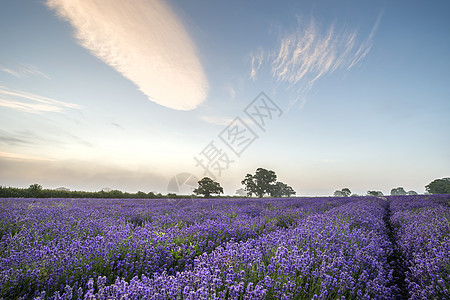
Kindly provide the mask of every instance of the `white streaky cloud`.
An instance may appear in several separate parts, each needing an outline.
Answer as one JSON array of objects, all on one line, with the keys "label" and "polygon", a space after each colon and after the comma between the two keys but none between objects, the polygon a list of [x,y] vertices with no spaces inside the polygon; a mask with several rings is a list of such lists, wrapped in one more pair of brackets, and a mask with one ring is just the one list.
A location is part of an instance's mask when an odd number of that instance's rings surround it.
[{"label": "white streaky cloud", "polygon": [[30,113],[51,112],[60,112],[62,108],[58,107],[39,103],[25,103],[17,101],[1,99],[0,97],[0,106],[12,109]]},{"label": "white streaky cloud", "polygon": [[260,46],[255,53],[250,53],[251,69],[250,73],[250,77],[254,82],[257,78],[257,74],[263,62],[264,58],[264,52],[262,48]]},{"label": "white streaky cloud", "polygon": [[5,159],[17,161],[26,161],[30,160],[39,161],[53,161],[53,159],[51,159],[40,157],[26,155],[22,154],[6,152],[1,152],[0,150],[0,157]]},{"label": "white streaky cloud", "polygon": [[1,70],[2,71],[16,77],[21,77],[21,74],[18,72],[8,68],[4,67],[2,67]]},{"label": "white streaky cloud", "polygon": [[43,73],[39,71],[36,67],[32,66],[27,66],[23,64],[15,62],[10,62],[6,64],[4,63],[0,63],[0,70],[9,74],[16,77],[21,78],[33,76],[39,76],[43,77],[47,79],[51,79],[50,77]]},{"label": "white streaky cloud", "polygon": [[296,93],[295,99],[290,100],[290,108],[300,99],[302,107],[305,103],[304,95],[310,91],[317,80],[322,77],[338,70],[348,70],[358,64],[371,50],[373,43],[373,39],[381,20],[381,13],[367,38],[362,42],[358,42],[358,35],[356,30],[349,30],[344,27],[338,31],[336,24],[324,29],[317,25],[313,18],[308,23],[298,17],[298,27],[293,31],[280,35],[279,45],[274,51],[268,51],[258,48],[256,52],[250,54],[251,62],[250,78],[256,80],[257,71],[265,64],[270,65],[272,77],[279,83],[287,84],[288,88],[293,88]]},{"label": "white streaky cloud", "polygon": [[80,109],[81,106],[71,103],[61,101],[46,97],[40,96],[26,92],[8,89],[6,87],[0,86],[0,106],[9,108],[30,113],[53,112],[61,112],[64,108],[73,109]]},{"label": "white streaky cloud", "polygon": [[131,1],[117,0],[47,0],[46,5],[57,12],[60,17],[69,21],[75,30],[75,35],[81,45],[87,49],[94,55],[112,67],[135,84],[150,100],[163,106],[178,110],[190,110],[195,108],[206,99],[208,90],[208,83],[202,66],[197,55],[196,49],[187,32],[170,7],[161,0],[135,0]]},{"label": "white streaky cloud", "polygon": [[325,74],[334,72],[348,62],[354,48],[356,33],[352,32],[345,32],[337,33],[333,25],[325,31],[319,28],[312,19],[308,25],[300,23],[298,29],[294,32],[284,36],[281,40],[279,49],[273,55],[274,58],[271,64],[273,77],[280,82],[286,82],[292,85],[302,82],[307,89],[311,88],[315,81]]},{"label": "white streaky cloud", "polygon": [[363,58],[365,58],[370,51],[373,45],[373,38],[378,28],[381,21],[382,15],[382,13],[380,13],[368,37],[364,43],[360,46],[355,55],[352,61],[349,65],[347,69],[349,69],[360,62]]}]

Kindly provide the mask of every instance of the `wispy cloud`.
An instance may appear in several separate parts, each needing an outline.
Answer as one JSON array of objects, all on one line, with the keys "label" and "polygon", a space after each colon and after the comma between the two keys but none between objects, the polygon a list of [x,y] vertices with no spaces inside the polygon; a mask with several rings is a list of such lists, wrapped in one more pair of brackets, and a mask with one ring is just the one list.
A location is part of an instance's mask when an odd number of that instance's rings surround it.
[{"label": "wispy cloud", "polygon": [[0,86],[0,106],[9,108],[30,113],[53,112],[61,112],[64,108],[77,109],[82,108],[79,105],[71,103],[61,101],[46,97],[40,96],[22,91],[12,90],[2,86]]},{"label": "wispy cloud", "polygon": [[[23,146],[23,148],[32,148],[37,146],[48,145],[56,145],[64,143],[61,139],[56,139],[49,136],[48,132],[43,133],[38,131],[32,130],[11,131],[5,130],[0,130],[0,144],[5,151],[5,148],[10,148],[16,146]],[[65,133],[65,135],[72,137],[71,133]]]},{"label": "wispy cloud", "polygon": [[19,133],[11,134],[13,133],[4,130],[0,130],[0,145],[4,146],[4,145],[8,146],[12,146],[23,145],[27,146],[31,144],[35,144],[28,138],[30,134]]},{"label": "wispy cloud", "polygon": [[298,17],[298,27],[292,32],[280,35],[279,45],[275,50],[267,51],[260,49],[255,53],[251,53],[251,65],[250,78],[256,80],[258,72],[262,65],[266,64],[270,65],[271,73],[272,77],[279,83],[286,83],[290,87],[296,90],[298,97],[293,102],[303,98],[305,93],[309,92],[317,80],[325,75],[330,74],[338,70],[348,70],[358,64],[369,52],[373,45],[373,38],[381,20],[381,14],[380,14],[368,37],[361,42],[358,38],[357,31],[345,28],[337,29],[336,24],[324,29],[317,25],[313,18],[308,23]]},{"label": "wispy cloud", "polygon": [[312,19],[307,25],[299,22],[299,27],[296,31],[285,36],[281,39],[280,46],[278,50],[275,54],[271,65],[273,77],[279,81],[295,84],[302,82],[309,88],[313,85],[315,81],[324,75],[331,73],[341,68],[348,68],[353,66],[356,62],[361,60],[367,54],[370,49],[368,41],[364,42],[358,48],[356,39],[357,35],[354,31],[345,31],[338,32],[333,25],[325,31],[321,30]]},{"label": "wispy cloud", "polygon": [[33,66],[27,66],[23,64],[15,62],[10,62],[6,63],[4,62],[0,62],[0,70],[9,74],[16,77],[21,78],[35,76],[39,76],[43,77],[47,79],[51,79],[49,76],[43,73]]},{"label": "wispy cloud", "polygon": [[227,126],[232,122],[234,118],[229,117],[217,116],[200,116],[199,118],[204,121],[210,124],[223,126]]},{"label": "wispy cloud", "polygon": [[69,21],[75,29],[75,34],[80,44],[131,81],[152,101],[164,106],[179,110],[192,110],[207,98],[208,83],[194,45],[185,29],[171,8],[161,0],[135,0],[131,1],[115,0],[102,1],[98,0],[87,1],[79,0],[47,0],[46,4],[50,8],[55,10],[59,16]]},{"label": "wispy cloud", "polygon": [[376,22],[371,31],[368,38],[362,43],[356,52],[351,63],[349,65],[347,69],[349,69],[360,62],[369,52],[371,49],[373,45],[373,38],[378,28],[381,21],[382,15],[382,13],[380,13],[376,21]]},{"label": "wispy cloud", "polygon": [[33,149],[33,155],[37,153],[38,149],[46,149],[48,150],[40,153],[51,153],[58,150],[56,149],[71,149],[75,148],[79,149],[88,148],[93,149],[98,147],[90,142],[90,141],[64,130],[60,130],[57,128],[31,128],[26,130],[0,130],[0,149],[9,153],[29,153],[30,149]]},{"label": "wispy cloud", "polygon": [[264,51],[261,47],[257,47],[259,48],[254,52],[250,53],[251,69],[250,73],[250,77],[254,82],[257,78],[257,74],[262,65],[262,64],[264,60]]},{"label": "wispy cloud", "polygon": [[114,122],[110,122],[110,124],[117,128],[122,129],[120,130],[124,130],[124,128],[119,124]]},{"label": "wispy cloud", "polygon": [[17,153],[3,152],[0,151],[0,158],[2,158],[15,161],[27,161],[31,160],[36,161],[53,161],[53,159],[46,158],[33,156],[26,155]]},{"label": "wispy cloud", "polygon": [[230,95],[231,99],[235,99],[236,97],[236,92],[235,87],[234,89],[231,85],[227,85],[226,88],[225,88],[229,95]]}]

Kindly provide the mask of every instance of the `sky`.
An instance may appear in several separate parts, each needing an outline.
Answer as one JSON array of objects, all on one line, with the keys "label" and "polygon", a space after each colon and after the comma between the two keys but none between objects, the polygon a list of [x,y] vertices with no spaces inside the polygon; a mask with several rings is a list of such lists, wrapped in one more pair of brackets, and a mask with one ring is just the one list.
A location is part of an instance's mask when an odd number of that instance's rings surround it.
[{"label": "sky", "polygon": [[436,178],[450,177],[450,22],[448,1],[342,1],[332,0],[290,1],[132,0],[5,0],[0,3],[0,185],[18,187],[39,183],[45,188],[65,187],[74,190],[98,191],[106,187],[131,192],[190,193],[196,180],[208,175],[222,185],[226,195],[234,195],[247,173],[254,174],[259,167],[275,171],[279,180],[293,187],[299,196],[332,195],[335,190],[347,187],[354,193],[364,194],[369,190],[379,190],[388,195],[392,188],[398,187],[423,193],[426,185]]}]

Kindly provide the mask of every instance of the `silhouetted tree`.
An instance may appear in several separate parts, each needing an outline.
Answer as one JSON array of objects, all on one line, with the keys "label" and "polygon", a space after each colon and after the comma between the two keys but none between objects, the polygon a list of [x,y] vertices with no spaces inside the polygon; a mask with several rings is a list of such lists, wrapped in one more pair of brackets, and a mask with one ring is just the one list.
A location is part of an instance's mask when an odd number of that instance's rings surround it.
[{"label": "silhouetted tree", "polygon": [[336,190],[333,195],[336,197],[345,197],[345,194],[340,190]]},{"label": "silhouetted tree", "polygon": [[282,182],[276,182],[272,187],[271,191],[270,193],[272,197],[281,197],[285,196],[290,197],[291,195],[295,195],[296,193],[291,186],[289,186],[286,184]]},{"label": "silhouetted tree", "polygon": [[140,191],[139,190],[136,194],[137,197],[142,199],[143,198],[147,198],[147,194],[144,192]]},{"label": "silhouetted tree", "polygon": [[450,178],[443,178],[441,179],[436,179],[426,186],[425,187],[427,192],[431,193],[432,194],[450,194]]},{"label": "silhouetted tree", "polygon": [[411,190],[412,191],[408,191],[407,194],[408,195],[417,195],[419,194],[415,191]]},{"label": "silhouetted tree", "polygon": [[350,189],[346,188],[341,189],[343,190],[337,190],[334,192],[334,196],[337,197],[348,197],[352,194],[351,193]]},{"label": "silhouetted tree", "polygon": [[43,189],[41,185],[39,184],[33,184],[31,185],[27,188],[31,191],[39,191]]},{"label": "silhouetted tree", "polygon": [[247,174],[243,180],[241,182],[245,187],[244,189],[247,193],[248,196],[253,196],[254,194],[257,195],[257,189],[256,180],[255,180],[253,175],[249,174]]},{"label": "silhouetted tree", "polygon": [[43,189],[41,185],[36,183],[37,184],[33,184],[28,187],[29,196],[32,197],[39,197]]},{"label": "silhouetted tree", "polygon": [[347,197],[351,195],[351,192],[349,188],[343,188],[342,191],[345,195]]},{"label": "silhouetted tree", "polygon": [[199,186],[198,188],[193,190],[193,191],[196,195],[200,195],[198,194],[204,195],[204,197],[210,197],[212,193],[213,194],[219,194],[223,193],[223,189],[218,182],[214,182],[211,178],[207,177],[205,177],[198,181]]},{"label": "silhouetted tree", "polygon": [[255,195],[261,198],[265,195],[269,195],[273,197],[279,197],[295,195],[293,188],[282,182],[277,182],[277,177],[274,171],[262,168],[258,168],[255,173],[255,175],[247,174],[241,182],[245,187],[245,191],[247,191],[247,195],[251,196]]},{"label": "silhouetted tree", "polygon": [[380,191],[368,191],[367,194],[369,196],[383,196],[383,193]]},{"label": "silhouetted tree", "polygon": [[251,196],[254,194],[259,197],[263,197],[266,194],[271,194],[274,185],[275,185],[277,177],[274,171],[261,168],[257,168],[255,175],[247,174],[245,178],[241,182],[241,184],[245,185],[245,190],[247,191],[249,196]]},{"label": "silhouetted tree", "polygon": [[405,195],[407,194],[403,187],[399,187],[397,188],[393,188],[390,193],[392,195]]}]

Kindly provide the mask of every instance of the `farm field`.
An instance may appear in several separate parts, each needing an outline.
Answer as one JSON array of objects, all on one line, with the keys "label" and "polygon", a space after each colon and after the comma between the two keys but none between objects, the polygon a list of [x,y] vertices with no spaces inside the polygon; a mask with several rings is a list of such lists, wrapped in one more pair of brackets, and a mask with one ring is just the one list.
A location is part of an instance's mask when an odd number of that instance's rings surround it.
[{"label": "farm field", "polygon": [[444,299],[450,297],[450,195],[419,195],[417,196],[294,198],[273,199],[269,198],[157,200],[121,199],[0,199],[0,299]]}]

